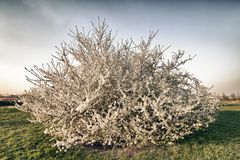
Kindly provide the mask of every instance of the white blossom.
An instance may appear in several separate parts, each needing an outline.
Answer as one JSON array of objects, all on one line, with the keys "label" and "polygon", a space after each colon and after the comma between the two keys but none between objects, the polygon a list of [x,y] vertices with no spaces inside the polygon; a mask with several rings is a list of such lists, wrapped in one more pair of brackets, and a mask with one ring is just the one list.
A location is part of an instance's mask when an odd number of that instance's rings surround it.
[{"label": "white blossom", "polygon": [[116,146],[149,145],[148,144],[160,145],[164,143],[171,144],[201,128],[207,127],[210,122],[214,121],[215,114],[218,108],[217,102],[213,97],[208,88],[201,83],[202,82],[181,68],[187,61],[192,60],[192,56],[184,59],[184,51],[179,51],[172,54],[172,58],[168,59],[163,59],[168,48],[158,45],[153,47],[151,43],[156,34],[155,32],[151,32],[147,40],[142,40],[138,45],[131,40],[123,42],[116,43],[105,22],[99,22],[97,26],[93,25],[93,32],[86,33],[83,29],[82,33],[78,29],[71,33],[72,42],[68,44],[64,42],[53,57],[52,61],[41,67],[35,66],[31,69],[27,69],[33,76],[26,79],[35,85],[21,97],[23,104],[19,109],[31,113],[33,122],[42,123],[46,129],[44,133],[52,135],[56,140],[56,145],[61,151],[76,145],[97,144]]}]

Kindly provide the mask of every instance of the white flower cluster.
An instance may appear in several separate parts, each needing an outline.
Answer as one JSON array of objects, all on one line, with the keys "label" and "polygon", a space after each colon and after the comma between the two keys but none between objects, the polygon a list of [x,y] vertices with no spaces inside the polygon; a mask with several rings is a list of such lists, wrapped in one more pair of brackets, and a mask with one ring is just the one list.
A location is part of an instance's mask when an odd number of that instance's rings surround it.
[{"label": "white flower cluster", "polygon": [[157,33],[150,32],[149,38],[137,44],[131,40],[118,43],[115,42],[105,22],[99,22],[98,26],[93,25],[93,32],[77,31],[71,33],[73,40],[70,44],[63,43],[50,63],[41,67],[34,66],[33,69],[26,69],[34,76],[26,79],[35,85],[21,97],[23,105],[18,108],[32,114],[32,121],[42,123],[46,128],[44,133],[52,135],[56,141],[56,145],[61,149],[69,148],[74,145],[89,145],[100,144],[104,146],[118,146],[122,147],[135,145],[142,146],[151,144],[160,145],[164,143],[170,144],[201,128],[207,127],[209,123],[213,121],[218,107],[213,95],[209,91],[200,81],[180,67],[193,57],[183,59],[184,53],[181,51],[172,54],[172,58],[166,60],[163,56],[167,49],[158,45],[152,48],[151,42]]}]

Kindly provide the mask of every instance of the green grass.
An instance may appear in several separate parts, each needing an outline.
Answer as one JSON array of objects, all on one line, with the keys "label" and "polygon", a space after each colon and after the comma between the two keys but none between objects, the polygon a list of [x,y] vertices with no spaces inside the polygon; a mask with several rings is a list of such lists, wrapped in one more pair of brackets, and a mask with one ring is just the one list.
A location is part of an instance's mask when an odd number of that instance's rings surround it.
[{"label": "green grass", "polygon": [[223,108],[222,106],[221,110],[226,111],[240,111],[240,102],[238,101],[236,102],[223,102]]},{"label": "green grass", "polygon": [[27,121],[28,114],[17,110],[13,108],[0,108],[0,159],[75,159],[148,159],[150,160],[155,159],[217,159],[240,159],[240,111],[225,110],[220,112],[216,122],[210,125],[207,129],[199,131],[194,134],[187,137],[176,145],[161,147],[148,147],[139,149],[134,147],[122,149],[114,149],[105,151],[94,149],[83,149],[76,147],[66,152],[56,153],[57,149],[50,146],[54,143],[49,136],[43,134],[43,126],[39,124],[33,124]]}]

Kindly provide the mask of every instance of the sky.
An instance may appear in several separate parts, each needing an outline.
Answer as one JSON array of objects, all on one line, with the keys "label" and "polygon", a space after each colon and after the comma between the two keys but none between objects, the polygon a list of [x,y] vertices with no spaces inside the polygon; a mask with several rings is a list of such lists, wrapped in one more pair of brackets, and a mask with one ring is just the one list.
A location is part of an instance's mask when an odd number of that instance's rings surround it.
[{"label": "sky", "polygon": [[240,33],[240,2],[231,0],[221,1],[199,1],[195,0],[175,1],[134,0],[116,1],[104,0],[100,1],[48,0],[0,0],[0,94],[19,94],[26,90],[31,86],[26,80],[25,76],[28,74],[24,67],[31,68],[34,64],[38,65],[49,62],[52,56],[56,52],[55,46],[59,46],[62,41],[70,42],[71,38],[68,35],[70,29],[74,30],[75,26],[83,27],[87,30],[91,29],[91,21],[97,22],[98,17],[106,20],[113,32],[117,32],[117,40],[130,38],[131,37],[138,42],[141,37],[147,38],[150,30],[159,30],[153,44],[170,45],[169,53],[180,49],[185,51],[188,54],[197,56],[185,66],[185,69],[201,80],[206,86],[211,87],[213,86],[212,91],[218,93],[240,93]]}]

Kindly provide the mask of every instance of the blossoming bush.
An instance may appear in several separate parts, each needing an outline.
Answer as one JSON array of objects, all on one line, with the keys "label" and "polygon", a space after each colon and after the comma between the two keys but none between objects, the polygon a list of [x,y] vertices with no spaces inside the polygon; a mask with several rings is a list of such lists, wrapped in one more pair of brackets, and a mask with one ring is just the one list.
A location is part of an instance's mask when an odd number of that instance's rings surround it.
[{"label": "blossoming bush", "polygon": [[166,60],[164,56],[167,48],[163,48],[161,45],[153,46],[150,44],[157,33],[151,32],[147,40],[141,40],[138,45],[131,40],[119,42],[115,42],[110,30],[105,22],[100,22],[97,26],[93,25],[93,32],[85,32],[84,29],[80,32],[78,29],[70,34],[73,39],[70,44],[64,43],[58,49],[51,62],[41,67],[35,66],[31,69],[27,69],[33,76],[26,79],[35,85],[21,97],[23,104],[19,109],[31,113],[33,122],[42,123],[45,127],[45,133],[53,136],[59,149],[69,148],[74,145],[91,145],[99,144],[103,146],[118,146],[122,147],[135,145],[139,146],[150,145],[150,144],[159,145],[166,143],[173,143],[187,135],[192,133],[198,129],[207,127],[210,122],[214,121],[214,117],[217,110],[216,102],[213,96],[205,86],[196,78],[181,68],[191,57],[184,59],[184,53],[181,51],[171,54],[172,58]]}]

